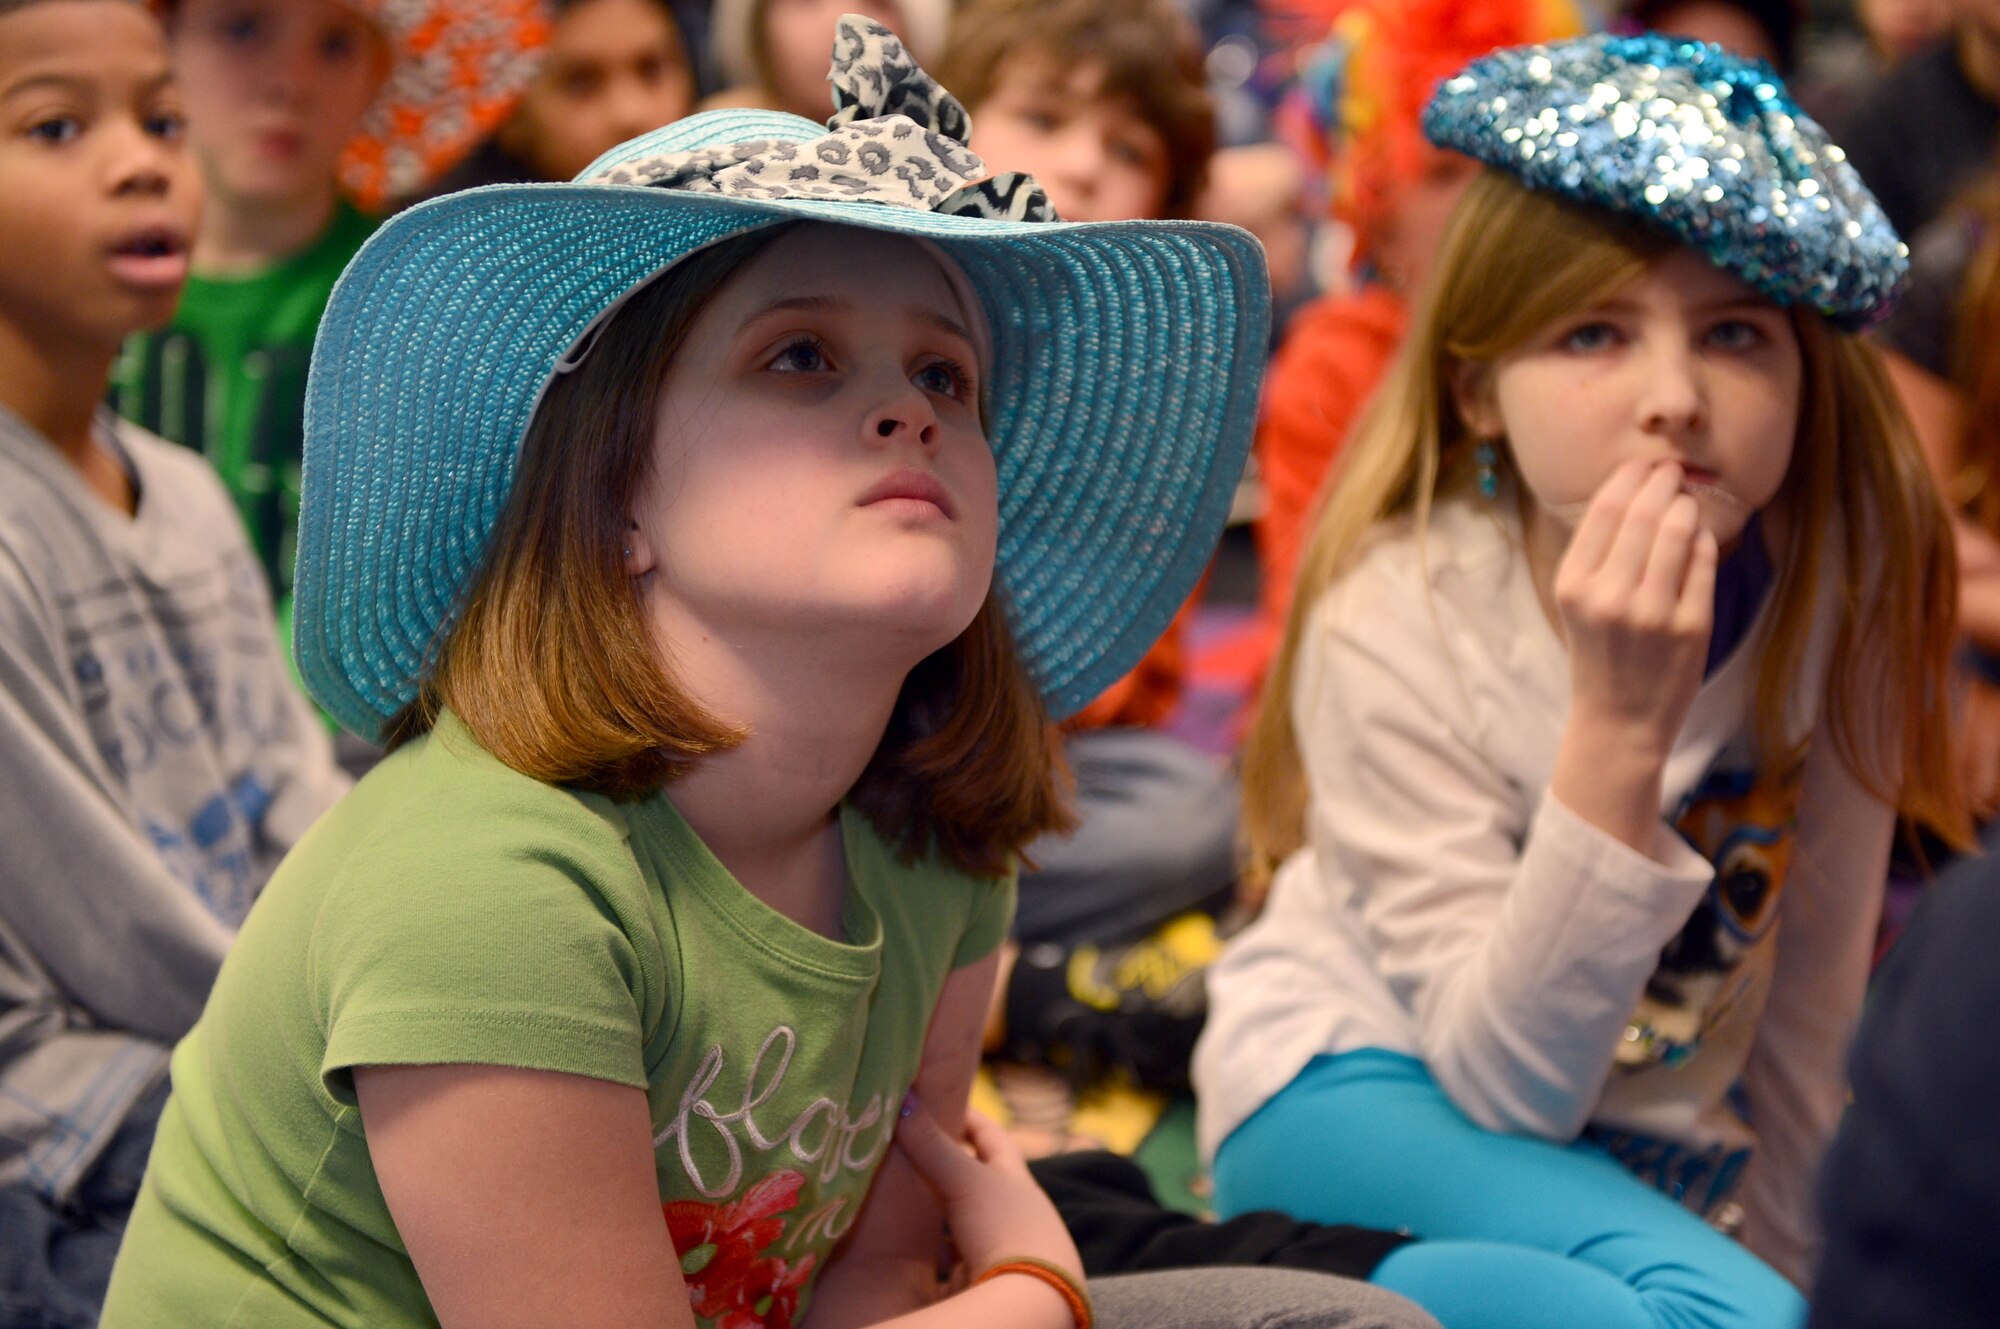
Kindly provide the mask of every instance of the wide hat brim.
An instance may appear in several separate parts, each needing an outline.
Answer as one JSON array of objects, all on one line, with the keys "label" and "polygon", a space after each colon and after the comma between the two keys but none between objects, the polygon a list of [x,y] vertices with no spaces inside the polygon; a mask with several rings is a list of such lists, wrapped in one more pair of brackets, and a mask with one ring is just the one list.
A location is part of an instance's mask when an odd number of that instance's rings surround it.
[{"label": "wide hat brim", "polygon": [[[434,199],[390,219],[358,253],[334,290],[314,349],[306,403],[303,494],[295,591],[295,652],[307,688],[342,725],[371,737],[411,699],[474,574],[513,481],[521,439],[554,368],[622,297],[698,249],[734,235],[786,221],[822,221],[929,240],[959,264],[982,303],[992,334],[989,433],[1000,481],[998,580],[1023,657],[1052,716],[1075,713],[1139,661],[1193,590],[1220,536],[1251,440],[1269,321],[1269,283],[1259,242],[1236,227],[1196,222],[1034,223],[964,217],[868,202],[742,199],[633,185],[500,185]],[[824,131],[807,120],[769,112],[721,111],[694,116],[620,147],[584,174],[623,160],[761,138],[810,138]]]}]

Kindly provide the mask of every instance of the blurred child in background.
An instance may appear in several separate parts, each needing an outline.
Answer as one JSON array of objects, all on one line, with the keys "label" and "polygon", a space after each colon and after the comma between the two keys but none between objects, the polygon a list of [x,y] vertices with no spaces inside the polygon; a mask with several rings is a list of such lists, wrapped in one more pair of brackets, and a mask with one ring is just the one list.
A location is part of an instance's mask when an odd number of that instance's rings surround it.
[{"label": "blurred child in background", "polygon": [[555,0],[552,34],[538,71],[512,114],[496,132],[429,191],[433,196],[487,184],[571,180],[608,148],[687,115],[694,108],[696,85],[692,60],[667,0]]},{"label": "blurred child in background", "polygon": [[68,1329],[92,1324],[166,1091],[168,1049],[193,1025],[237,927],[280,856],[344,790],[323,731],[285,674],[264,579],[225,493],[207,464],[100,409],[111,366],[125,337],[167,320],[186,275],[200,211],[200,175],[183,139],[183,110],[159,24],[137,0],[0,0],[0,761],[8,792],[0,808],[0,1272],[0,1325]]},{"label": "blurred child in background", "polygon": [[1853,100],[1839,126],[1840,140],[1857,170],[1868,180],[1890,220],[1904,236],[1917,236],[1985,169],[2000,138],[2000,0],[1949,0],[1951,24],[1940,36],[1896,66],[1883,71]]},{"label": "blurred child in background", "polygon": [[368,210],[415,190],[504,116],[530,75],[546,30],[535,0],[444,0],[394,5],[375,0],[177,0],[168,6],[169,41],[187,93],[190,142],[201,169],[208,200],[185,294],[167,329],[133,340],[117,368],[115,402],[122,415],[209,456],[232,492],[287,622],[298,504],[304,377],[312,341],[333,283],[375,224]]}]

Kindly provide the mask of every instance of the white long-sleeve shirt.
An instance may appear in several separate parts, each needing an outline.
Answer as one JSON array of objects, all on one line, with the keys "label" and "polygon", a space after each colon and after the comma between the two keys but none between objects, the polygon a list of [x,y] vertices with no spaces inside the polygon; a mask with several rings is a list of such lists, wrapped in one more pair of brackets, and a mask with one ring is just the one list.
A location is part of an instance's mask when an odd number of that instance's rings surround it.
[{"label": "white long-sleeve shirt", "polygon": [[[1497,507],[1449,501],[1434,511],[1427,539],[1389,527],[1316,607],[1301,652],[1293,715],[1310,787],[1306,846],[1280,866],[1265,914],[1232,944],[1210,976],[1211,1015],[1194,1061],[1204,1156],[1317,1056],[1373,1047],[1417,1056],[1466,1115],[1486,1128],[1568,1142],[1589,1127],[1643,1176],[1699,1208],[1740,1200],[1747,1244],[1796,1280],[1811,1264],[1811,1175],[1843,1102],[1843,1055],[1861,1002],[1893,826],[1893,811],[1858,785],[1824,734],[1790,770],[1759,769],[1749,737],[1757,657],[1770,607],[1701,687],[1665,770],[1662,817],[1651,853],[1639,853],[1546,796],[1570,700],[1567,653],[1539,605],[1514,522]],[[1785,720],[1794,738],[1817,732],[1838,607],[1832,592],[1823,594]]]}]

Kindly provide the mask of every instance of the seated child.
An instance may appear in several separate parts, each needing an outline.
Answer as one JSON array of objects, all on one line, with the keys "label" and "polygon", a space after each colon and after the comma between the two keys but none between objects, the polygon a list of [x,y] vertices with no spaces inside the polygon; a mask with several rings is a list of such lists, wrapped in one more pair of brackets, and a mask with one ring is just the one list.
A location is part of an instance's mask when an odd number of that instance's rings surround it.
[{"label": "seated child", "polygon": [[[1067,723],[1063,746],[1077,781],[1078,827],[1072,837],[1040,839],[1027,850],[1020,902],[989,1041],[1016,1060],[1057,1061],[1080,1083],[1116,1066],[1159,1088],[1184,1088],[1188,1057],[1205,1008],[1199,970],[1213,954],[1213,929],[1205,915],[1174,925],[1175,917],[1228,902],[1235,879],[1236,786],[1220,761],[1159,730],[1180,698],[1186,610],[1137,665]],[[972,116],[973,147],[997,168],[1035,176],[1065,221],[1106,221],[1186,217],[1202,186],[1216,137],[1196,33],[1172,0],[975,0],[957,13],[941,70],[947,85],[961,90]]]},{"label": "seated child", "polygon": [[487,184],[568,181],[617,144],[687,115],[694,107],[696,84],[690,56],[668,0],[559,0],[553,6],[552,34],[536,73],[515,109],[499,129],[429,191],[431,197]]},{"label": "seated child", "polygon": [[0,768],[7,783],[0,875],[0,1322],[66,1326],[92,1324],[164,1095],[168,1050],[194,1023],[238,925],[280,856],[344,790],[324,732],[289,680],[272,627],[270,595],[225,493],[204,461],[100,410],[111,365],[125,337],[167,319],[185,275],[199,211],[199,180],[183,140],[181,101],[158,23],[137,0],[9,0],[0,12],[0,542]]},{"label": "seated child", "polygon": [[334,280],[376,224],[364,209],[415,190],[503,118],[534,66],[528,52],[542,40],[543,24],[533,0],[501,0],[471,9],[469,0],[390,4],[383,0],[173,0],[166,7],[172,51],[186,90],[191,142],[201,168],[207,203],[185,294],[167,328],[133,340],[118,366],[114,403],[126,417],[208,456],[232,493],[287,622],[296,535],[304,380],[314,333]]},{"label": "seated child", "polygon": [[1255,1209],[1421,1233],[1371,1274],[1458,1329],[1556,1324],[1628,1329],[1798,1325],[1814,1259],[1813,1178],[1846,1098],[1844,1056],[1865,988],[1897,816],[1970,840],[1949,734],[1952,556],[1948,518],[1873,348],[1853,334],[1884,312],[1907,267],[1906,250],[1858,176],[1767,68],[1694,41],[1604,36],[1496,52],[1442,83],[1425,113],[1425,133],[1483,163],[1454,213],[1400,355],[1356,434],[1303,557],[1297,605],[1245,758],[1245,809],[1253,851],[1280,862],[1266,910],[1211,971],[1212,1017],[1196,1059],[1202,1138],[1222,1215]]},{"label": "seated child", "polygon": [[[1000,1132],[978,1121],[959,1139],[1018,848],[1067,820],[1048,725],[1129,665],[1199,575],[1249,439],[1267,298],[1255,243],[1227,228],[1065,228],[1025,177],[994,178],[962,144],[963,113],[878,25],[845,19],[836,50],[837,128],[758,111],[698,115],[624,145],[576,186],[504,186],[443,199],[388,220],[337,287],[315,352],[297,621],[302,672],[323,706],[395,748],[279,869],[174,1066],[174,1091],[107,1302],[104,1327],[197,1324],[222,1307],[258,1326],[793,1326],[1089,1326],[1074,1244]],[[1317,1279],[1324,1312],[1283,1323],[1422,1323],[1386,1302],[1353,1320],[1354,1284]],[[1163,401],[1148,368],[1203,348],[1216,372]],[[947,1215],[966,1287],[941,1299],[937,1271]],[[841,154],[886,166],[871,178],[794,169]],[[1121,1326],[1190,1323],[1119,1293]],[[1148,521],[1090,522],[1113,502]]]}]

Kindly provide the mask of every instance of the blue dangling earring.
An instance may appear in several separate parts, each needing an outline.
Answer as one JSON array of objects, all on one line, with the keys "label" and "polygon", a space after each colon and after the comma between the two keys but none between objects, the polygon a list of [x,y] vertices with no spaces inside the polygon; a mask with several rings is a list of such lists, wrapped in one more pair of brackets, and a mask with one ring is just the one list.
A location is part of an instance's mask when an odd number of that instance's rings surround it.
[{"label": "blue dangling earring", "polygon": [[1493,440],[1480,440],[1475,448],[1476,480],[1479,493],[1485,500],[1492,501],[1499,496],[1498,451]]}]

